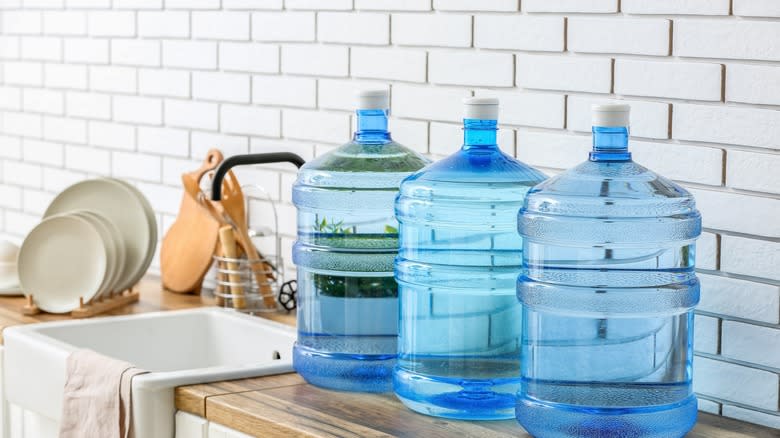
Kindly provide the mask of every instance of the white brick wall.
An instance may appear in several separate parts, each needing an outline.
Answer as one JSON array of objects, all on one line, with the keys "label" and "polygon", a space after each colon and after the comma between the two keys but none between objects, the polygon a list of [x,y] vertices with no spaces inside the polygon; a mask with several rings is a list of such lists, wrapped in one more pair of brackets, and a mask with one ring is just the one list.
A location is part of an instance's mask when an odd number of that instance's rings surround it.
[{"label": "white brick wall", "polygon": [[[780,2],[773,0],[336,0],[8,0],[0,5],[0,234],[19,241],[36,222],[50,198],[65,187],[88,176],[113,175],[136,183],[150,198],[163,228],[170,224],[180,202],[179,174],[196,167],[209,148],[218,146],[227,154],[289,150],[309,159],[348,139],[355,121],[351,114],[351,90],[367,87],[390,87],[392,107],[391,130],[395,138],[421,152],[439,157],[458,148],[462,97],[495,96],[502,100],[500,142],[504,150],[551,173],[581,163],[590,147],[590,104],[618,97],[632,103],[632,150],[637,161],[687,186],[697,196],[706,229],[696,248],[703,290],[696,335],[696,387],[707,399],[700,408],[767,425],[778,425],[777,338],[780,327],[780,52]],[[282,245],[288,265],[294,229],[290,192],[295,175],[291,166],[279,165],[240,173],[249,182],[267,184],[285,220]]]}]

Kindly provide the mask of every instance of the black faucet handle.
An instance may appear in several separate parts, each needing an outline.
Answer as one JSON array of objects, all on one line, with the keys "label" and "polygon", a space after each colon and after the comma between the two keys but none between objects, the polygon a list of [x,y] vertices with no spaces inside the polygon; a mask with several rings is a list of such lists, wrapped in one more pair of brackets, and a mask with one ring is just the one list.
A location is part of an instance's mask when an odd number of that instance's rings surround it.
[{"label": "black faucet handle", "polygon": [[299,168],[305,164],[305,160],[297,154],[286,152],[276,152],[272,153],[264,153],[236,155],[227,158],[216,168],[212,182],[212,190],[211,192],[212,200],[217,201],[221,201],[221,194],[222,182],[226,174],[232,167],[245,165],[264,164],[286,162],[292,163]]}]

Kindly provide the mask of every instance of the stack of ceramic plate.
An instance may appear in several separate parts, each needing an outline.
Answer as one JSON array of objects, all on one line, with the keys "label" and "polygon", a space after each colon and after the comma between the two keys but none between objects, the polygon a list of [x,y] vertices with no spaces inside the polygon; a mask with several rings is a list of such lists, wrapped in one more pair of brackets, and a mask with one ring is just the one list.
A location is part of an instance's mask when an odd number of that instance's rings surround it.
[{"label": "stack of ceramic plate", "polygon": [[25,239],[20,250],[18,260],[19,282],[24,293],[32,296],[35,303],[41,310],[52,313],[65,313],[78,308],[80,299],[85,302],[129,289],[137,283],[147,270],[154,256],[157,239],[157,226],[154,213],[148,201],[137,189],[123,181],[110,178],[101,178],[80,182],[66,189],[55,198],[45,212],[43,221],[34,228]]}]

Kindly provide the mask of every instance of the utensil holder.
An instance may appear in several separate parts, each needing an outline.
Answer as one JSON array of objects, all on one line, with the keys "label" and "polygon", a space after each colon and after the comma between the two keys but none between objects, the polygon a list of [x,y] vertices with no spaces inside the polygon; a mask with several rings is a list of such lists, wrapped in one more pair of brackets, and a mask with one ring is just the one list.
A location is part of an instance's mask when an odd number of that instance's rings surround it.
[{"label": "utensil holder", "polygon": [[[250,314],[268,312],[274,312],[281,309],[278,298],[279,288],[277,273],[267,258],[262,258],[258,261],[250,261],[245,258],[231,258],[213,255],[216,268],[216,276],[214,294],[224,307]],[[264,284],[258,284],[254,272],[262,272],[266,280]],[[266,303],[272,302],[269,297],[273,300],[274,306],[270,307]]]}]

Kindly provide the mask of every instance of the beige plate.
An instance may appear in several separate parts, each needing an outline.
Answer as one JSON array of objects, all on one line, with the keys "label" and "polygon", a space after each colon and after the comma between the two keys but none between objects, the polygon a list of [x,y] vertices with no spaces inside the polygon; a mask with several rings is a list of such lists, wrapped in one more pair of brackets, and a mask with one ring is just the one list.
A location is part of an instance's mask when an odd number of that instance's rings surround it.
[{"label": "beige plate", "polygon": [[32,294],[39,308],[49,313],[66,313],[79,307],[79,297],[86,302],[98,294],[106,275],[107,259],[107,252],[101,235],[90,222],[76,215],[59,215],[44,220],[29,233],[21,247],[18,260],[20,285],[26,295]]}]

